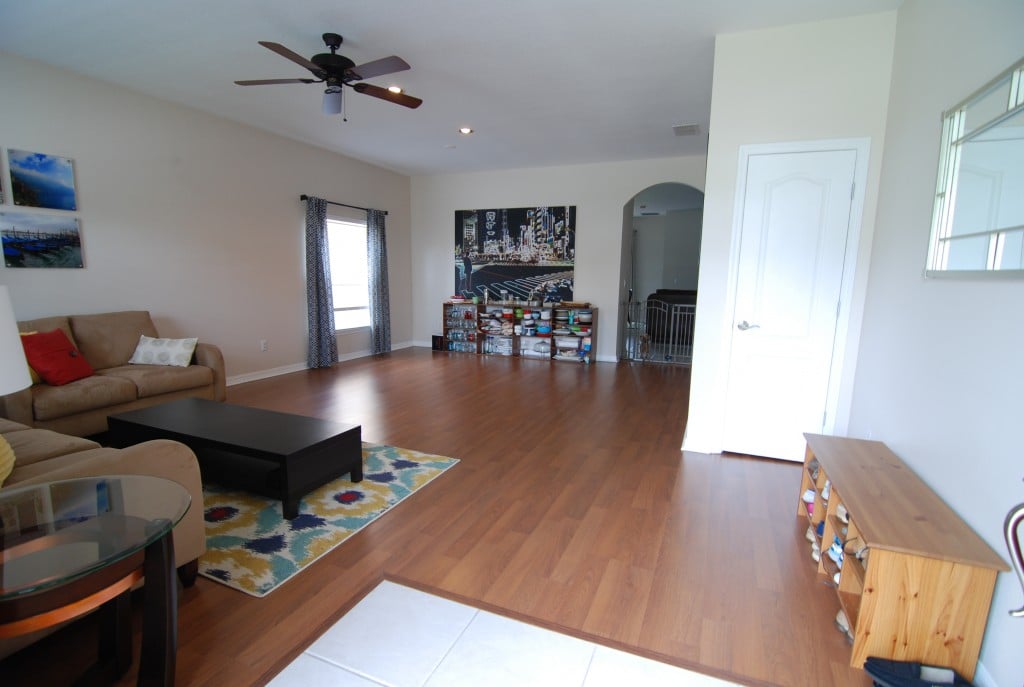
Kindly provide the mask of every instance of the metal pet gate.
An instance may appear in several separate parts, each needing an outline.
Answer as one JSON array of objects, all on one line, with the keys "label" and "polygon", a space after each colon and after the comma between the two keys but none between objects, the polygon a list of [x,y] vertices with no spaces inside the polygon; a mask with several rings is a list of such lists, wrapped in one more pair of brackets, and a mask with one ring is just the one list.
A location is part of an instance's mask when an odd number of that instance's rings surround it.
[{"label": "metal pet gate", "polygon": [[692,364],[695,305],[667,303],[659,300],[631,302],[627,308],[627,326],[624,338],[624,359],[636,361],[686,365]]}]

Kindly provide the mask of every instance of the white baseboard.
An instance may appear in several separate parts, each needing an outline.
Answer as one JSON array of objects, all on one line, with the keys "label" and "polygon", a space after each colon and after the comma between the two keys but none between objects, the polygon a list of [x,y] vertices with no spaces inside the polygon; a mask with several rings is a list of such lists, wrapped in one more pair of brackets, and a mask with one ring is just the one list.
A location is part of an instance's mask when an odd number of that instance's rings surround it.
[{"label": "white baseboard", "polygon": [[973,682],[976,687],[999,687],[990,674],[981,662],[978,662],[976,666],[976,670]]},{"label": "white baseboard", "polygon": [[[303,362],[237,375],[231,376],[226,379],[226,386],[230,386],[265,379],[308,369],[308,363]],[[360,358],[372,356],[371,350],[367,349],[344,354],[339,356],[339,363]],[[416,344],[403,342],[392,345],[392,350],[407,348]]]}]

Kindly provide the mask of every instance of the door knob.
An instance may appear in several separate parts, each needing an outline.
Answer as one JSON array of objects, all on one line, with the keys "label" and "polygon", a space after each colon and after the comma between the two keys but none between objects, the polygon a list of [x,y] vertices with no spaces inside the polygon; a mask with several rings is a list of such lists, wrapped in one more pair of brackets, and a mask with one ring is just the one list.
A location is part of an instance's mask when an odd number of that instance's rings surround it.
[{"label": "door knob", "polygon": [[746,331],[755,328],[759,328],[759,325],[755,324],[750,324],[745,320],[744,320],[737,324],[737,328],[741,331]]}]

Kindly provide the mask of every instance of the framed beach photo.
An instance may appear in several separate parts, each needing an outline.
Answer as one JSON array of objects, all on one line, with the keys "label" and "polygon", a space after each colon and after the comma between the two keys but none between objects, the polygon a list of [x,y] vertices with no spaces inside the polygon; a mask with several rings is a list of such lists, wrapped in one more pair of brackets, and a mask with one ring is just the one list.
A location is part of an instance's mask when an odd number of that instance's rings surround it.
[{"label": "framed beach photo", "polygon": [[16,268],[24,267],[83,268],[79,221],[76,217],[39,214],[23,212],[0,212],[0,238],[6,266]]},{"label": "framed beach photo", "polygon": [[59,210],[76,211],[77,205],[73,164],[71,159],[36,152],[8,149],[8,159],[11,183],[11,195],[15,205]]}]

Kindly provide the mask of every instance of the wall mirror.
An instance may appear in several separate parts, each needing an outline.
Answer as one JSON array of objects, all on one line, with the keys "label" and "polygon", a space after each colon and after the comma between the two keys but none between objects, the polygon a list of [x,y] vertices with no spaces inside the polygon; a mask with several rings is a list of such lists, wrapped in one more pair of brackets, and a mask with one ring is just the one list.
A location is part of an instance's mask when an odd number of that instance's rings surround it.
[{"label": "wall mirror", "polygon": [[1013,276],[1024,279],[1024,63],[1022,59],[943,114],[942,139],[926,276],[959,274]]}]

